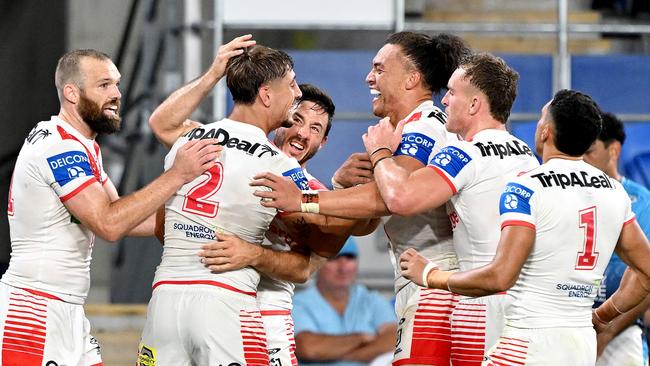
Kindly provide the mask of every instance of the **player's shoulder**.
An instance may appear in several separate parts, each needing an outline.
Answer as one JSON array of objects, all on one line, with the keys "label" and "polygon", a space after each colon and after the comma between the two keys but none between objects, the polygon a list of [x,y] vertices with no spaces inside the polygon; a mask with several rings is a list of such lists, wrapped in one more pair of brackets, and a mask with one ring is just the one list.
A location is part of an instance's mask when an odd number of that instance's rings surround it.
[{"label": "player's shoulder", "polygon": [[88,140],[82,136],[77,132],[73,131],[72,127],[64,123],[54,115],[51,120],[38,122],[30,131],[25,139],[24,151],[28,152],[33,155],[46,156],[50,156],[54,154],[62,154],[72,151],[80,151],[85,154],[88,148],[81,140]]},{"label": "player's shoulder", "polygon": [[446,130],[445,125],[447,121],[447,115],[440,109],[431,102],[425,102],[420,105],[406,118],[404,128],[404,133],[415,132],[429,133],[434,132],[445,132]]}]

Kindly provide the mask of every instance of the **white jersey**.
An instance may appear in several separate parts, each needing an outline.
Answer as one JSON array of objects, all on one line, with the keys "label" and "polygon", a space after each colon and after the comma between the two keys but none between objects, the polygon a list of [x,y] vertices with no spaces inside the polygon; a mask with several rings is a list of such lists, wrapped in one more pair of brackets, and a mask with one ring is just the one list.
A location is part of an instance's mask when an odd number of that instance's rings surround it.
[{"label": "white jersey", "polygon": [[66,122],[53,115],[51,120],[38,123],[31,131],[26,139],[16,162],[10,190],[8,213],[12,250],[9,268],[2,278],[2,282],[14,287],[39,290],[51,294],[64,301],[76,304],[83,304],[89,290],[91,253],[95,235],[72,216],[63,203],[94,182],[105,183],[108,178],[103,169],[100,148],[94,140],[86,138]]},{"label": "white jersey", "polygon": [[461,271],[466,271],[490,263],[495,255],[500,236],[498,202],[506,183],[519,174],[539,166],[538,161],[525,143],[504,130],[486,129],[477,133],[471,141],[456,141],[443,148],[432,160],[429,166],[441,175],[447,182],[454,193],[447,207],[453,228],[453,240]]},{"label": "white jersey", "polygon": [[259,280],[259,273],[251,267],[219,274],[214,274],[202,264],[196,254],[203,244],[216,240],[215,231],[233,234],[250,243],[261,244],[270,222],[276,214],[276,209],[263,207],[253,193],[258,188],[248,185],[254,175],[266,171],[289,177],[302,189],[308,189],[307,181],[300,166],[295,159],[288,157],[270,142],[264,132],[256,126],[231,120],[225,119],[192,130],[177,140],[165,159],[165,169],[169,168],[174,160],[177,150],[188,141],[195,139],[215,138],[225,147],[216,165],[191,182],[186,184],[167,201],[165,208],[165,244],[161,263],[156,270],[153,287],[166,283],[207,283],[250,294],[255,294]]},{"label": "white jersey", "polygon": [[[295,284],[291,282],[272,278],[266,275],[262,274],[258,287],[257,300],[261,310],[270,310],[281,309],[292,310],[292,297],[294,293]],[[283,221],[276,216],[271,223],[265,235],[263,246],[278,251],[290,251],[293,246],[304,245],[307,243],[297,243],[292,239],[286,226]],[[303,170],[310,190],[327,190],[326,186],[324,185],[305,170]]]},{"label": "white jersey", "polygon": [[500,206],[502,226],[521,225],[534,228],[536,232],[535,244],[514,287],[508,293],[515,298],[506,315],[507,325],[517,328],[577,327],[592,327],[592,306],[605,270],[624,224],[634,220],[629,198],[621,184],[582,160],[552,159],[542,166],[515,179],[507,185],[502,195]]},{"label": "white jersey", "polygon": [[[444,271],[457,269],[457,262],[453,247],[451,225],[443,206],[425,212],[417,215],[408,217],[393,215],[386,219],[384,228],[389,240],[390,252],[395,274],[395,291],[397,292],[411,282],[402,276],[397,259],[407,248],[415,248],[425,257],[438,263]],[[439,152],[441,148],[452,141],[457,140],[455,135],[448,133],[445,127],[447,118],[446,114],[434,105],[432,101],[426,101],[421,104],[405,118],[407,122],[402,133],[402,140],[395,153],[396,157],[402,155],[413,157],[426,166],[432,157]]]}]

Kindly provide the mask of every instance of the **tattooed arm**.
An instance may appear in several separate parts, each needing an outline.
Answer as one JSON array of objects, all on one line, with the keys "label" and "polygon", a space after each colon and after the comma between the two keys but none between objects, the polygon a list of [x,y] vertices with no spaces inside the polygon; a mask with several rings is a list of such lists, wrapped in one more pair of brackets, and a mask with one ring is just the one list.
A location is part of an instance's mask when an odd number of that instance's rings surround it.
[{"label": "tattooed arm", "polygon": [[203,245],[200,255],[205,266],[216,273],[240,269],[249,266],[271,277],[296,283],[305,283],[312,273],[319,269],[328,258],[336,255],[347,239],[354,227],[354,221],[340,219],[319,215],[297,213],[284,215],[280,218],[287,227],[293,244],[291,251],[276,251],[249,243],[233,235],[216,234],[219,241]]}]

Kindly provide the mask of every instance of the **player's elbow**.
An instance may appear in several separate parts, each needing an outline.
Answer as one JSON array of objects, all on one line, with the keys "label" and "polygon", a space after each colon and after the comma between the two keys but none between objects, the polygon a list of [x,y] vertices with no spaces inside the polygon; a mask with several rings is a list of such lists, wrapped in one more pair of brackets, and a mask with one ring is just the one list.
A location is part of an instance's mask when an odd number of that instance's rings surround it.
[{"label": "player's elbow", "polygon": [[104,221],[92,226],[91,228],[92,232],[104,240],[110,242],[115,242],[123,238],[128,232],[122,228],[118,225]]},{"label": "player's elbow", "polygon": [[290,279],[291,282],[298,284],[303,284],[307,282],[309,280],[310,276],[310,272],[309,268],[305,268],[293,272],[293,278]]},{"label": "player's elbow", "polygon": [[115,242],[121,239],[125,236],[125,233],[123,233],[113,230],[98,230],[94,232],[96,233],[95,234],[104,240],[110,242]]},{"label": "player's elbow", "polygon": [[390,213],[402,216],[410,216],[415,213],[413,207],[410,203],[405,195],[396,193],[394,193],[387,195],[384,200],[388,209]]},{"label": "player's elbow", "polygon": [[504,292],[508,290],[513,287],[516,282],[518,276],[509,274],[504,271],[497,271],[496,275],[494,276],[493,287],[491,290],[492,293],[497,293]]}]

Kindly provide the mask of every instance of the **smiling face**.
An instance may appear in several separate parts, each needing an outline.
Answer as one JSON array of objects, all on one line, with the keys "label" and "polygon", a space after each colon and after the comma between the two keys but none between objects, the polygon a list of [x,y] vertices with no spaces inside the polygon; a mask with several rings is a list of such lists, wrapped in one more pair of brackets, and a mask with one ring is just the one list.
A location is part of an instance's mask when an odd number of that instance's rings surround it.
[{"label": "smiling face", "polygon": [[378,52],[373,60],[372,67],[366,78],[371,94],[375,96],[372,101],[372,109],[375,116],[383,118],[392,114],[397,114],[401,93],[408,77],[408,71],[405,64],[407,60],[400,46],[392,44],[385,44]]},{"label": "smiling face", "polygon": [[449,132],[461,134],[463,137],[469,123],[468,118],[470,114],[470,107],[472,100],[476,93],[476,90],[465,76],[465,70],[461,68],[457,68],[453,73],[448,83],[448,90],[441,102],[445,107],[445,111],[448,117],[446,127]]},{"label": "smiling face", "polygon": [[79,89],[79,101],[76,107],[78,112],[81,117],[95,133],[111,133],[119,131],[121,123],[120,108],[121,94],[119,90],[119,85],[121,76],[115,65],[109,60],[99,60],[94,58],[86,57],[81,60],[80,68],[83,78],[82,85]]},{"label": "smiling face", "polygon": [[326,141],[325,133],[328,123],[329,116],[319,105],[311,101],[301,101],[293,115],[293,125],[288,128],[279,128],[276,132],[274,142],[280,149],[288,155],[295,158],[302,165],[315,155]]}]

